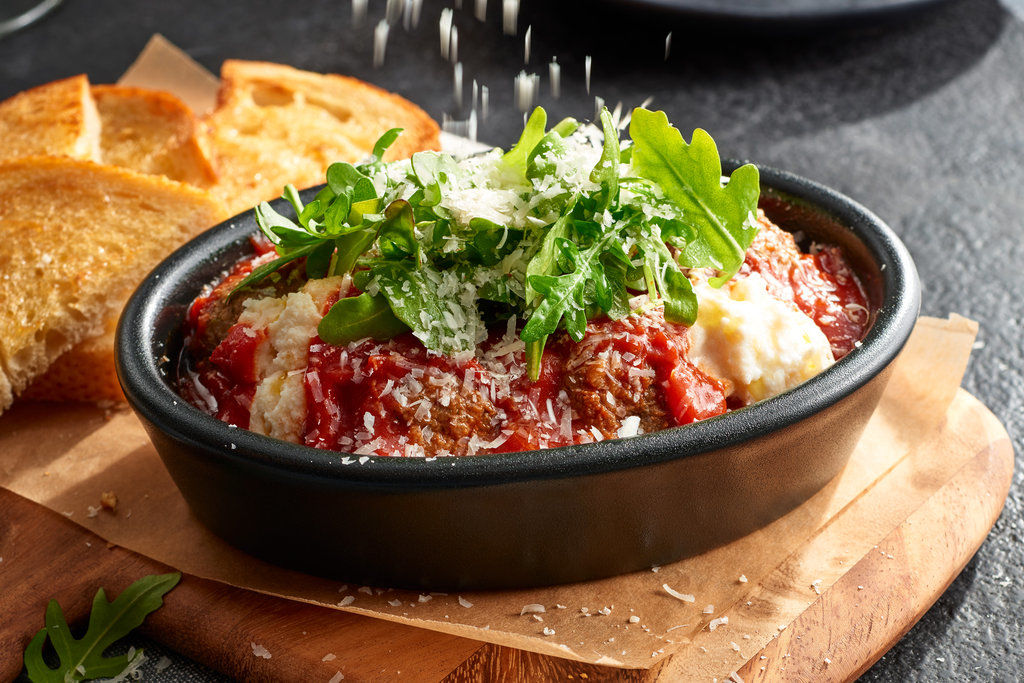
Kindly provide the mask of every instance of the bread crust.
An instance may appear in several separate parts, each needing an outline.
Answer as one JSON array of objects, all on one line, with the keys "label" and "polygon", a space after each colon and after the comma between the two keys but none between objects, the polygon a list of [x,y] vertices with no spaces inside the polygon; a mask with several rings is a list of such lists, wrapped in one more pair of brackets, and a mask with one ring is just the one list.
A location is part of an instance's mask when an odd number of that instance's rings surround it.
[{"label": "bread crust", "polygon": [[[287,182],[302,188],[321,183],[329,163],[364,159],[381,133],[395,126],[405,130],[385,156],[391,160],[440,146],[438,126],[422,109],[401,97],[354,78],[332,74],[318,74],[268,62],[228,60],[223,65],[218,109],[199,122],[185,104],[170,93],[115,85],[91,85],[83,74],[33,88],[0,103],[0,237],[13,247],[0,252],[0,413],[20,394],[34,399],[99,401],[122,399],[113,363],[114,326],[126,296],[111,295],[121,286],[130,292],[150,267],[183,241],[230,214],[278,196]],[[118,252],[103,262],[69,253],[77,245],[86,250],[98,246]],[[140,225],[116,225],[132,205],[149,218]],[[104,165],[46,159],[42,155],[90,160]],[[126,230],[120,248],[103,241]],[[210,195],[174,181],[210,189]],[[194,218],[181,224],[183,211]],[[105,238],[102,225],[111,227]]]},{"label": "bread crust", "polygon": [[149,174],[166,176],[171,179],[207,188],[216,181],[216,173],[197,139],[195,118],[190,108],[170,93],[140,88],[111,85],[97,85],[91,89],[101,121],[101,157],[103,162]]},{"label": "bread crust", "polygon": [[[123,301],[117,294],[130,290],[172,248],[225,217],[225,210],[203,190],[167,179],[87,161],[49,157],[28,157],[0,163],[0,237],[6,246],[0,253],[0,369],[10,384],[12,397],[17,395],[60,355],[87,337],[100,334]],[[11,402],[0,398],[0,411]]]},{"label": "bread crust", "polygon": [[21,393],[20,398],[28,400],[51,401],[81,401],[88,402],[123,401],[124,397],[115,371],[115,333],[119,312],[123,307],[123,302],[117,306],[117,313],[108,316],[103,334],[86,338],[65,353],[57,357],[44,373],[33,379],[26,389]]},{"label": "bread crust", "polygon": [[51,155],[96,160],[100,159],[100,124],[98,112],[90,91],[89,81],[85,75],[77,75],[23,91],[0,103],[0,160],[33,155]]},{"label": "bread crust", "polygon": [[318,74],[274,63],[226,60],[221,68],[222,84],[216,109],[203,120],[202,135],[220,177],[212,191],[233,210],[240,211],[280,195],[283,185],[290,183],[302,188],[322,183],[326,169],[334,161],[356,162],[368,155],[379,136],[393,127],[405,130],[386,155],[387,159],[405,158],[420,150],[439,149],[439,127],[423,110],[401,97],[354,78],[333,74]]}]

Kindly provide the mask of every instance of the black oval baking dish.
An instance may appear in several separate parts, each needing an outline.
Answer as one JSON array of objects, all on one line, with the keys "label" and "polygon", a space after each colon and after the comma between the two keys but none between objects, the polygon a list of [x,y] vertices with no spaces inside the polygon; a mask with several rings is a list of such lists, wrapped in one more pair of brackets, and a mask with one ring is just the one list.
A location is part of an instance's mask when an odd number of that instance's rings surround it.
[{"label": "black oval baking dish", "polygon": [[878,218],[850,198],[803,178],[762,166],[762,208],[782,227],[811,239],[841,246],[863,281],[877,314],[863,345],[813,379],[779,396],[713,419],[632,438],[532,452],[438,459],[367,457],[345,466],[337,452],[319,450],[232,428],[185,402],[173,389],[186,309],[202,288],[252,249],[248,239],[257,229],[250,211],[211,229],[177,250],[151,273],[131,298],[117,327],[117,372],[126,396],[197,519],[229,543],[272,563],[324,576],[385,586],[444,588],[508,588],[586,580],[668,563],[732,540],[770,522],[810,498],[841,471],[886,385],[891,365],[910,334],[919,309],[920,289],[914,264],[898,237]]}]

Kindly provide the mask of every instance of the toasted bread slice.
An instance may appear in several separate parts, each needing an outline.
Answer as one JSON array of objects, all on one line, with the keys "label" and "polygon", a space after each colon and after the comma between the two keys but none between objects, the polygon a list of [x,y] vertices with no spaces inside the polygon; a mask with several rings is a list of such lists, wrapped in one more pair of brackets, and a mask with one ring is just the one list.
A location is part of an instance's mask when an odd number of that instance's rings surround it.
[{"label": "toasted bread slice", "polygon": [[165,92],[129,87],[102,85],[91,88],[101,122],[101,158],[103,162],[149,174],[166,176],[171,179],[206,188],[215,182],[216,175],[196,136],[194,116],[189,108],[175,96]]},{"label": "toasted bread slice", "polygon": [[0,368],[13,396],[0,396],[0,411],[61,354],[89,336],[99,335],[122,304],[123,293],[136,284],[170,249],[224,218],[224,209],[204,191],[167,179],[85,161],[47,157],[29,157],[0,163],[0,239],[5,246],[0,252]]},{"label": "toasted bread slice", "polygon": [[96,106],[90,93],[89,81],[84,74],[49,83],[17,94],[0,104],[0,160],[32,155],[49,155],[98,160],[100,153],[100,122]]},{"label": "toasted bread slice", "polygon": [[405,130],[386,155],[390,159],[404,158],[419,150],[439,148],[439,127],[423,110],[403,98],[353,78],[331,74],[318,74],[270,63],[227,60],[221,68],[222,83],[218,106],[208,117],[203,128],[204,139],[215,161],[219,178],[212,190],[232,211],[241,211],[280,195],[283,186],[289,182],[300,188],[322,183],[327,166],[336,161],[357,161],[368,155],[380,135],[397,126]]},{"label": "toasted bread slice", "polygon": [[88,337],[57,358],[44,373],[34,379],[21,394],[20,399],[47,401],[84,401],[88,402],[123,401],[124,397],[117,378],[114,365],[114,347],[116,326],[120,311],[128,298],[123,296],[114,314],[107,317],[105,330],[98,336]]}]

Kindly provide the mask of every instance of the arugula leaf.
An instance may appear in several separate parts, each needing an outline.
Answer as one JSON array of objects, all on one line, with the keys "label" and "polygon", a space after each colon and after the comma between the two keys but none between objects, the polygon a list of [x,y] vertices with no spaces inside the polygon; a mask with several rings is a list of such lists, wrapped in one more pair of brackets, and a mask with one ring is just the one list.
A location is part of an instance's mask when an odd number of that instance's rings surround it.
[{"label": "arugula leaf", "polygon": [[330,242],[325,242],[318,245],[307,257],[306,264],[306,274],[308,278],[312,279],[325,277],[329,274],[332,257],[336,246]]},{"label": "arugula leaf", "polygon": [[397,200],[388,205],[385,211],[385,219],[381,224],[378,235],[378,242],[382,256],[386,259],[399,259],[411,256],[418,261],[420,253],[419,246],[415,233],[412,206],[404,200]]},{"label": "arugula leaf", "polygon": [[504,226],[484,218],[474,218],[469,222],[472,235],[467,251],[474,256],[474,260],[486,266],[494,266],[515,249],[523,238],[523,231],[518,229]]},{"label": "arugula leaf", "polygon": [[639,175],[658,184],[665,196],[683,210],[683,219],[696,229],[695,237],[704,252],[712,258],[721,275],[710,282],[715,286],[720,286],[738,271],[743,262],[744,254],[757,231],[750,218],[756,213],[759,190],[759,176],[755,166],[747,164],[734,171],[728,183],[723,187],[721,181],[721,162],[713,139],[702,129],[695,130],[690,144],[684,142],[681,133],[669,123],[665,113],[638,108],[633,111],[630,126],[630,135],[633,141],[632,166]]},{"label": "arugula leaf", "polygon": [[557,253],[556,246],[557,240],[569,237],[572,220],[568,214],[574,204],[571,200],[566,213],[547,229],[540,244],[539,249],[530,260],[526,269],[526,299],[528,304],[533,305],[538,298],[538,293],[530,284],[530,279],[535,276],[550,275],[557,273]]},{"label": "arugula leaf", "polygon": [[503,157],[503,162],[511,168],[518,170],[520,174],[525,175],[528,156],[544,136],[546,127],[547,118],[546,111],[541,107],[536,107],[529,117],[518,142]]},{"label": "arugula leaf", "polygon": [[595,265],[595,301],[604,311],[611,320],[619,320],[629,315],[631,311],[629,303],[630,295],[628,288],[628,261],[616,257],[614,251],[610,250],[602,254],[600,259]]},{"label": "arugula leaf", "polygon": [[335,240],[336,250],[333,262],[329,270],[329,275],[344,275],[351,272],[357,261],[369,248],[377,236],[377,231],[373,229],[364,229],[349,233]]},{"label": "arugula leaf", "polygon": [[580,124],[577,120],[571,117],[563,119],[553,127],[551,132],[555,133],[561,137],[566,138],[577,130]]},{"label": "arugula leaf", "polygon": [[376,189],[372,181],[368,178],[364,177],[357,181],[353,189],[351,197],[351,202],[355,204],[375,199],[377,198]]},{"label": "arugula leaf", "polygon": [[251,273],[235,286],[229,296],[233,295],[244,288],[261,281],[271,274],[279,270],[284,266],[297,259],[309,255],[322,245],[320,243],[313,243],[299,248],[284,255],[273,261],[263,264],[254,269]]},{"label": "arugula leaf", "polygon": [[680,270],[675,260],[659,233],[642,232],[638,239],[644,246],[645,270],[648,280],[653,281],[653,287],[649,286],[649,294],[652,299],[661,299],[664,304],[664,314],[667,321],[691,325],[695,322],[697,313],[697,300],[689,280]]},{"label": "arugula leaf", "polygon": [[255,215],[257,223],[261,230],[274,245],[281,246],[301,246],[315,242],[318,238],[290,219],[280,214],[266,202],[262,202],[255,208]]},{"label": "arugula leaf", "polygon": [[[345,233],[351,231],[346,228],[346,223],[351,222],[357,224],[362,220],[360,215],[358,220],[352,222],[352,210],[351,197],[346,194],[341,194],[333,198],[327,206],[323,213],[325,232],[326,235],[336,235]],[[318,202],[321,200],[314,200]]]},{"label": "arugula leaf", "polygon": [[[104,590],[100,587],[94,599],[86,633],[79,639],[74,638],[57,601],[52,599],[46,608],[45,620],[46,626],[33,637],[24,653],[24,662],[30,679],[35,683],[59,683],[117,676],[137,662],[142,654],[142,650],[114,657],[106,657],[102,654],[112,645],[144,622],[147,615],[163,605],[163,596],[177,584],[181,577],[180,573],[146,576],[125,589],[114,601],[108,603]],[[52,670],[43,657],[43,647],[48,637],[59,658],[59,668]]]},{"label": "arugula leaf", "polygon": [[557,250],[572,263],[573,270],[560,276],[536,275],[528,277],[528,284],[541,295],[541,299],[522,330],[521,337],[527,343],[539,341],[556,331],[560,322],[564,317],[566,330],[575,341],[581,341],[585,333],[587,299],[585,291],[589,282],[593,286],[598,259],[608,242],[619,237],[618,231],[611,231],[581,253],[574,243],[564,238],[556,240]]},{"label": "arugula leaf", "polygon": [[452,175],[458,172],[458,166],[454,159],[446,153],[429,152],[416,152],[411,159],[411,166],[415,177],[421,187],[447,182]]},{"label": "arugula leaf", "polygon": [[370,164],[379,163],[383,158],[384,153],[397,139],[404,129],[395,127],[385,132],[377,141],[374,145],[371,156]]},{"label": "arugula leaf", "polygon": [[345,162],[336,162],[329,166],[326,173],[326,181],[329,187],[335,195],[347,194],[351,192],[359,180],[367,177],[352,164]]},{"label": "arugula leaf", "polygon": [[381,261],[371,265],[371,274],[386,297],[395,316],[407,325],[426,347],[449,355],[474,348],[475,344],[476,328],[480,321],[474,302],[470,309],[461,300],[451,294],[442,297],[441,291],[446,280],[437,269],[428,263],[418,267],[411,260],[398,261]]},{"label": "arugula leaf", "polygon": [[566,155],[566,149],[563,137],[553,130],[544,135],[528,155],[525,170],[525,177],[530,180],[543,178],[547,176],[557,176],[557,159]]},{"label": "arugula leaf", "polygon": [[303,203],[296,188],[292,184],[288,184],[283,188],[282,197],[286,199],[292,206],[297,217],[302,214],[304,207]]},{"label": "arugula leaf", "polygon": [[604,137],[602,156],[592,171],[590,178],[592,182],[598,183],[602,188],[596,197],[597,203],[596,212],[601,214],[609,208],[616,197],[618,192],[620,148],[618,131],[607,108],[603,108],[600,115]]},{"label": "arugula leaf", "polygon": [[318,334],[323,341],[331,344],[340,345],[367,338],[373,338],[380,341],[390,339],[409,330],[392,312],[387,300],[382,295],[372,296],[365,292],[357,296],[339,299],[322,319],[318,325]]}]

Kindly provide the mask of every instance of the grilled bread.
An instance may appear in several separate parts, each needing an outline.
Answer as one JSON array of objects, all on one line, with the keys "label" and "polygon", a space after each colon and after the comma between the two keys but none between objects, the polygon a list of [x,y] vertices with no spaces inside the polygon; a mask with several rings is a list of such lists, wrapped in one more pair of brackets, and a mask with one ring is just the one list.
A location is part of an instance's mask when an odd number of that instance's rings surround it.
[{"label": "grilled bread", "polygon": [[234,212],[245,210],[260,202],[279,196],[283,186],[289,182],[301,188],[321,183],[328,165],[336,161],[357,161],[369,154],[379,135],[397,126],[405,130],[389,151],[386,158],[404,158],[419,150],[439,149],[439,130],[437,124],[417,106],[400,97],[356,79],[332,74],[316,74],[273,63],[227,60],[221,68],[222,84],[217,107],[204,122],[203,135],[218,172],[219,180],[212,190]]},{"label": "grilled bread", "polygon": [[100,121],[96,106],[91,95],[88,79],[84,74],[73,77],[43,85],[20,93],[0,103],[0,160],[33,155],[65,156],[83,159],[100,160]]},{"label": "grilled bread", "polygon": [[214,171],[199,143],[195,129],[195,120],[191,110],[175,96],[165,92],[129,87],[102,85],[91,88],[101,122],[101,160],[106,163],[203,187],[211,185],[217,179]]},{"label": "grilled bread", "polygon": [[122,297],[118,297],[114,312],[106,318],[103,332],[97,336],[88,337],[57,358],[44,373],[35,378],[19,396],[24,399],[47,401],[85,401],[90,402],[123,401],[124,397],[115,373],[114,356],[115,332],[120,312],[130,295],[130,290]]},{"label": "grilled bread", "polygon": [[[0,412],[19,394],[36,399],[97,401],[122,399],[113,364],[114,327],[124,301],[145,272],[180,243],[224,217],[224,204],[235,214],[278,195],[287,182],[302,187],[320,183],[327,166],[337,160],[356,161],[366,156],[381,133],[398,126],[405,132],[387,153],[389,159],[439,147],[438,127],[422,110],[400,97],[349,77],[311,73],[271,63],[226,61],[218,108],[198,125],[188,107],[170,94],[133,87],[91,86],[84,75],[41,86],[0,103],[0,162],[0,198],[0,235],[12,248],[0,252]],[[23,156],[63,156],[102,162],[105,166]],[[211,189],[212,196],[171,180]],[[74,230],[74,241],[61,233]]]},{"label": "grilled bread", "polygon": [[28,157],[0,163],[0,238],[6,246],[0,253],[0,410],[4,410],[25,387],[63,353],[87,337],[101,334],[122,303],[122,296],[172,248],[224,218],[223,208],[204,191],[167,179],[85,161],[50,157]]},{"label": "grilled bread", "polygon": [[[144,173],[162,176],[201,187],[212,185],[216,176],[195,135],[195,119],[190,109],[174,96],[164,92],[128,87],[99,85],[90,88],[101,123],[100,151],[102,162]],[[131,291],[130,287],[117,300],[116,310],[107,318],[102,335],[87,338],[62,355],[22,393],[25,398],[40,400],[68,400],[99,401],[123,399],[113,363],[114,332],[119,312]],[[167,243],[167,251],[179,245]]]}]

